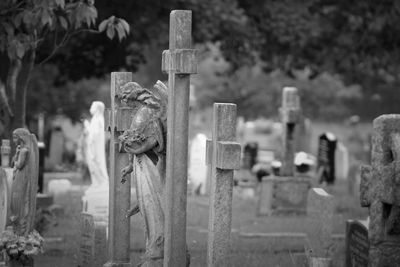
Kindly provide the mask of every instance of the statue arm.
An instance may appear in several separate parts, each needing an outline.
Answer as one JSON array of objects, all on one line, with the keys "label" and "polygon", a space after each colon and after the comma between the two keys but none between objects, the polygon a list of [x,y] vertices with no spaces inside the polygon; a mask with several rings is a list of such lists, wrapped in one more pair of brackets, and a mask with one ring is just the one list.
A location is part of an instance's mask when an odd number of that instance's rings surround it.
[{"label": "statue arm", "polygon": [[28,149],[24,148],[22,148],[19,152],[19,156],[17,158],[15,162],[14,168],[19,170],[25,167],[26,164],[28,159],[28,153],[29,153]]}]

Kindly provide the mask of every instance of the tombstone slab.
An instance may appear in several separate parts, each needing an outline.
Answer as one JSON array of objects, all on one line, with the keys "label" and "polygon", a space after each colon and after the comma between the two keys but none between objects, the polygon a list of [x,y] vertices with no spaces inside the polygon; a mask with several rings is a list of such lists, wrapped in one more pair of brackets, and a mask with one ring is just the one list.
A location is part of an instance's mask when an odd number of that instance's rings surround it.
[{"label": "tombstone slab", "polygon": [[309,219],[310,227],[307,228],[311,230],[307,235],[310,249],[311,257],[322,258],[330,258],[333,250],[333,242],[332,238],[333,226],[334,202],[333,196],[327,193],[324,189],[320,188],[313,188],[309,190],[307,204],[307,215]]},{"label": "tombstone slab", "polygon": [[348,220],[346,223],[346,234],[345,257],[345,267],[357,267],[368,266],[369,258],[369,247],[368,228],[366,224],[360,221],[354,220]]}]

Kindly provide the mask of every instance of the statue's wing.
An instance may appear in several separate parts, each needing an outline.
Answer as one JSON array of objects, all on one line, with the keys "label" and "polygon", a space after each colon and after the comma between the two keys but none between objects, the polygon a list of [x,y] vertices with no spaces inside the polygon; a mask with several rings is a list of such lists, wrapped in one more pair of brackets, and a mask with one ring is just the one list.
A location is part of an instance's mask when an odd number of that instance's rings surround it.
[{"label": "statue's wing", "polygon": [[27,229],[28,233],[33,230],[34,226],[36,210],[36,200],[38,188],[39,164],[39,152],[37,140],[35,135],[31,133],[30,138],[29,156],[27,168],[30,181],[28,184],[28,194],[30,199],[29,204],[30,202],[28,213],[29,213],[27,225]]},{"label": "statue's wing", "polygon": [[167,115],[168,92],[168,87],[162,82],[158,80],[153,87],[153,91],[156,96],[158,97],[159,101],[159,107],[160,105],[159,112],[159,117],[163,123],[163,124],[166,123]]}]

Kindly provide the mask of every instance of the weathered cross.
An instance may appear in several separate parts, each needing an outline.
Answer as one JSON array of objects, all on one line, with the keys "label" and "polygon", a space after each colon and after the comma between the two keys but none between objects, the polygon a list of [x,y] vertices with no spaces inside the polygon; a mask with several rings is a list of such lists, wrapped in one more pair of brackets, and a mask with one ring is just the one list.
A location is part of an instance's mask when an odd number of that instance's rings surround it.
[{"label": "weathered cross", "polygon": [[130,207],[130,193],[131,187],[129,178],[124,185],[120,182],[121,174],[121,170],[128,165],[128,155],[123,152],[121,143],[118,138],[125,130],[129,129],[133,110],[120,101],[120,89],[125,84],[132,81],[132,73],[128,72],[111,72],[111,109],[108,109],[105,118],[106,129],[111,132],[109,159],[110,166],[109,173],[110,178],[109,193],[109,223],[108,246],[108,260],[104,267],[117,267],[130,266],[130,219],[125,216]]},{"label": "weathered cross", "polygon": [[230,104],[214,103],[212,141],[207,140],[207,151],[206,160],[207,164],[211,166],[211,176],[210,201],[208,235],[207,266],[232,266],[231,262],[229,261],[232,211],[233,170],[240,168],[241,145],[236,141],[236,104]]},{"label": "weathered cross", "polygon": [[295,143],[296,139],[295,134],[295,129],[296,125],[299,121],[300,113],[300,104],[299,99],[298,92],[297,88],[293,87],[283,87],[282,106],[280,110],[283,129],[283,159],[281,168],[280,172],[280,176],[293,176],[294,170],[294,163]]},{"label": "weathered cross", "polygon": [[369,227],[370,253],[369,251],[370,266],[390,266],[385,264],[395,263],[400,263],[400,167],[400,115],[395,114],[383,115],[377,118],[373,122],[373,132],[371,158],[371,166],[361,166],[360,198],[362,207],[369,207],[370,222]]},{"label": "weathered cross", "polygon": [[169,50],[163,51],[162,70],[168,73],[168,86],[167,137],[166,195],[165,224],[164,266],[170,266],[177,267],[186,266],[186,219],[187,197],[187,169],[188,147],[188,124],[190,84],[190,74],[197,73],[196,50],[191,49],[191,34],[192,12],[184,10],[173,10],[170,15]]}]

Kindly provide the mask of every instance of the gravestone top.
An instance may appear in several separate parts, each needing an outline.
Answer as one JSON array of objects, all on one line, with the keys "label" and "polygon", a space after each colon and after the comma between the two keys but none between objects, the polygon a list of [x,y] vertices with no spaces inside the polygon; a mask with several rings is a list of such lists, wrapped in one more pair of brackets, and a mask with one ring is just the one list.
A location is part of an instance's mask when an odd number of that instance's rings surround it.
[{"label": "gravestone top", "polygon": [[360,221],[354,220],[349,220],[346,224],[346,247],[345,256],[346,266],[355,267],[368,266],[369,252],[369,248],[368,229],[365,224]]},{"label": "gravestone top", "polygon": [[313,188],[309,190],[307,202],[307,214],[310,220],[311,227],[308,228],[312,229],[307,234],[310,247],[312,250],[311,256],[315,257],[320,257],[329,258],[333,247],[332,235],[333,229],[334,197],[321,188]]}]

